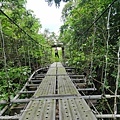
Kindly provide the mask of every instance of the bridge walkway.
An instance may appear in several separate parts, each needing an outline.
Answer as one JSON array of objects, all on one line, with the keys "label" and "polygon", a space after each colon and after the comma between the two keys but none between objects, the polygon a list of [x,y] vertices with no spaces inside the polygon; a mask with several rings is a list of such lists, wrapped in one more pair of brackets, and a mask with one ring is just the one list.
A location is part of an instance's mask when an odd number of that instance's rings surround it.
[{"label": "bridge walkway", "polygon": [[[51,65],[48,70],[40,85],[38,87],[32,98],[21,117],[20,116],[20,120],[98,120],[92,112],[90,108],[82,97],[79,96],[81,96],[67,73],[65,69],[60,62],[56,62],[52,64]],[[35,77],[38,78],[39,78],[39,74],[36,74]]]}]

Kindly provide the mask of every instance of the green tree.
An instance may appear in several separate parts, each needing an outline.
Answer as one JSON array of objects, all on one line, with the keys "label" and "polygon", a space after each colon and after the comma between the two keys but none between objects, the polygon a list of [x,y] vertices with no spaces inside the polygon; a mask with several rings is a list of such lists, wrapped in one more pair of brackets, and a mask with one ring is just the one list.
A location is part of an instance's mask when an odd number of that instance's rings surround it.
[{"label": "green tree", "polygon": [[[48,43],[47,45],[47,41],[46,39],[42,33],[40,33],[41,25],[39,19],[35,18],[35,16],[31,10],[26,10],[25,6],[26,2],[26,0],[13,1],[14,0],[4,0],[1,2],[0,19],[0,82],[0,90],[1,94],[0,99],[5,97],[10,98],[17,93],[14,93],[14,91],[18,91],[23,85],[29,76],[30,72],[36,70],[36,69],[49,64],[50,62],[51,50],[50,52],[51,48]],[[10,94],[5,94],[8,93]]]},{"label": "green tree", "polygon": [[[109,5],[111,4],[112,0],[105,0],[107,1],[101,0],[88,0],[78,0],[75,4],[71,2],[73,4],[67,3],[62,13],[64,24],[65,25],[61,26],[59,39],[64,43],[66,51],[66,61],[71,67],[71,65],[77,68],[79,68],[80,72],[87,72],[88,77],[91,76],[101,82],[105,85],[100,87],[97,83],[95,87],[99,87],[101,91],[98,92],[102,93],[109,93],[109,89],[110,89],[115,92],[115,87],[114,85],[116,80],[117,74],[117,61],[114,59],[117,59],[117,55],[119,39],[118,39],[120,34],[119,33],[120,29],[119,27],[120,23],[119,18],[120,20],[119,5],[119,0],[115,2],[112,6],[108,8]],[[108,108],[106,106],[103,111],[106,113]],[[71,9],[68,8],[73,8]],[[113,105],[113,100],[112,103]]]}]

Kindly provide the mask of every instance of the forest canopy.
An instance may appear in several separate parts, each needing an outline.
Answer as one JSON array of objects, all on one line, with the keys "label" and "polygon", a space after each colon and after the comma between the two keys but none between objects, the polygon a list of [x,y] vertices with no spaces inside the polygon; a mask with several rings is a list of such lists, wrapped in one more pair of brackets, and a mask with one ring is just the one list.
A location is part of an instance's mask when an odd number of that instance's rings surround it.
[{"label": "forest canopy", "polygon": [[[67,2],[62,12],[62,19],[64,23],[60,28],[59,40],[63,43],[64,47],[65,56],[64,57],[64,62],[66,66],[70,66],[76,68],[78,74],[86,73],[88,80],[90,84],[94,82],[99,94],[105,96],[105,94],[115,95],[120,94],[120,56],[119,58],[120,52],[120,0],[77,0],[71,1],[67,0],[63,0],[63,2]],[[52,62],[51,57],[52,52],[51,45],[56,38],[54,33],[49,34],[49,30],[45,30],[44,34],[40,32],[42,25],[39,20],[35,16],[32,10],[26,10],[25,5],[27,0],[3,0],[1,5],[0,16],[0,99],[4,99],[8,100],[13,98],[13,97],[20,89],[26,81],[29,75],[35,70],[41,67],[46,66]],[[118,113],[120,113],[120,99],[113,99],[106,101],[106,99],[101,99],[97,107],[100,112],[105,113],[114,113],[110,110],[116,109],[116,105],[118,106]],[[50,7],[54,1],[58,8],[62,0],[45,0]],[[115,102],[118,104],[111,104]],[[107,106],[105,105],[107,101]]]},{"label": "forest canopy", "polygon": [[51,43],[49,39],[52,39],[49,37],[48,39],[46,34],[40,32],[42,26],[39,19],[35,17],[35,16],[32,10],[27,10],[25,6],[26,4],[26,0],[3,0],[0,7],[1,7],[0,12],[0,101],[1,99],[5,99],[7,100],[13,97],[20,89],[26,81],[31,73],[32,72],[37,69],[43,66],[45,66],[51,63],[51,57],[50,59],[51,53]]},{"label": "forest canopy", "polygon": [[[104,94],[102,95],[109,94],[120,94],[120,78],[119,80],[120,74],[119,58],[120,52],[120,1],[118,0],[78,0],[74,1],[71,1],[66,4],[62,12],[62,18],[64,22],[60,29],[60,34],[59,38],[63,43],[65,47],[65,60],[67,65],[72,66],[78,69],[79,73],[86,73],[88,78],[91,82],[94,82],[96,86],[99,90],[99,94]],[[105,105],[107,103],[103,100],[101,100],[99,105],[98,107],[100,111],[104,113],[108,113],[116,107],[113,103],[114,99],[109,101],[110,107]],[[120,105],[118,105],[118,111],[120,111]],[[117,103],[120,101],[118,99]]]}]

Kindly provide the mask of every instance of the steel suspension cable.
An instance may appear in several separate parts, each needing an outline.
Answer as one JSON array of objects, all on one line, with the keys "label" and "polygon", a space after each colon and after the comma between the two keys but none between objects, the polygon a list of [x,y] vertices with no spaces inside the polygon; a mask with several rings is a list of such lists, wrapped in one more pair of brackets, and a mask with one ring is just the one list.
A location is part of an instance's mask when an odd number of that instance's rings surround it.
[{"label": "steel suspension cable", "polygon": [[[89,31],[92,27],[93,26],[94,26],[96,22],[98,22],[99,19],[105,14],[107,10],[111,8],[111,6],[118,0],[113,0],[111,4],[100,14],[101,15],[97,17],[94,21],[82,34],[83,35]],[[109,29],[110,29],[110,28],[109,27]],[[91,65],[92,65],[92,64],[91,63]],[[107,66],[106,65],[106,67],[107,67]],[[103,89],[103,91],[104,91],[104,90]]]},{"label": "steel suspension cable", "polygon": [[9,21],[16,25],[18,28],[19,29],[25,34],[32,40],[38,44],[42,45],[39,43],[34,39],[24,30],[15,22],[6,14],[0,9],[0,11],[3,15],[7,17]]},{"label": "steel suspension cable", "polygon": [[38,42],[32,37],[24,30],[15,22],[5,13],[4,14],[3,10],[0,9],[0,12],[5,16],[9,19],[8,20],[18,27],[18,29],[19,29],[25,34],[33,41],[41,46],[47,47],[49,46],[43,46],[45,45],[41,44]]},{"label": "steel suspension cable", "polygon": [[96,19],[86,30],[82,33],[83,35],[87,32],[93,27],[91,26],[95,26],[94,25],[106,12],[117,0],[113,0],[113,2],[100,14],[100,17],[99,15],[97,19],[96,17]]}]

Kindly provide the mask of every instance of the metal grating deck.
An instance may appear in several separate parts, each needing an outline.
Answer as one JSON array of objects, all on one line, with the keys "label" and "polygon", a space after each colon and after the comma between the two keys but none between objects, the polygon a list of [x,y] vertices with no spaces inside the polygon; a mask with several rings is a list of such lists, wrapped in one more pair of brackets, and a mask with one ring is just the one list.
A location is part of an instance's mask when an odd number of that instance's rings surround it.
[{"label": "metal grating deck", "polygon": [[58,63],[53,63],[50,67],[45,77],[42,81],[37,90],[33,96],[33,98],[29,103],[27,107],[21,117],[20,120],[97,120],[95,116],[83,98],[80,98],[80,95],[70,78],[67,74],[65,69],[62,65],[61,63],[57,62]]},{"label": "metal grating deck", "polygon": [[68,95],[66,94],[73,96],[73,98],[69,98],[69,97],[65,99],[60,99],[59,102],[59,115],[60,113],[59,118],[61,120],[96,120],[95,116],[94,115],[89,107],[86,103],[84,99],[83,98],[79,98],[75,97],[74,99],[74,96],[80,96],[80,95],[70,78],[67,74],[65,69],[59,62],[58,65],[57,63],[58,69],[57,74],[66,74],[65,76],[58,76],[58,94],[63,94]]}]

